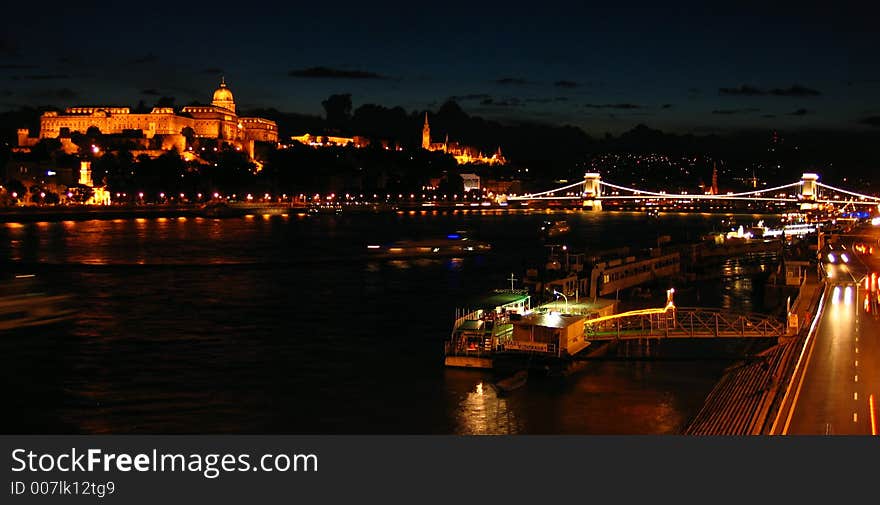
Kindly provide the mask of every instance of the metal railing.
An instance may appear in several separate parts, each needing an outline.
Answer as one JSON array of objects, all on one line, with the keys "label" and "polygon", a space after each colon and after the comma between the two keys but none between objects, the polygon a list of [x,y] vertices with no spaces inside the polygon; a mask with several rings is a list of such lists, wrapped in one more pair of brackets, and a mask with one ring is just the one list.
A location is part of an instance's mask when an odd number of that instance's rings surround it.
[{"label": "metal railing", "polygon": [[640,314],[613,319],[596,324],[585,324],[585,336],[587,340],[604,340],[654,338],[764,338],[784,336],[786,331],[785,323],[767,315],[755,314],[740,314],[725,312],[719,309],[693,308],[676,308],[662,313]]}]

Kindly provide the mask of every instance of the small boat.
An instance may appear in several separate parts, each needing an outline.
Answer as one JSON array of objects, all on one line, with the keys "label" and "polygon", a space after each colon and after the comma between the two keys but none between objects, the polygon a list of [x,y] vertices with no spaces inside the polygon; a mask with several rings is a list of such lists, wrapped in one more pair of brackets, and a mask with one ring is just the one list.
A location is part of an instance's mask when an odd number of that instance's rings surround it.
[{"label": "small boat", "polygon": [[232,208],[227,204],[223,202],[208,203],[200,207],[197,211],[199,216],[211,218],[234,217],[243,215],[243,212],[237,209]]},{"label": "small boat", "polygon": [[660,211],[656,208],[650,208],[646,211],[646,215],[650,218],[654,218],[659,217],[660,213]]},{"label": "small boat", "polygon": [[71,320],[76,313],[70,305],[71,298],[66,295],[56,295],[44,293],[33,289],[26,281],[33,278],[33,275],[22,275],[17,277],[11,286],[5,286],[4,293],[0,295],[0,332],[11,332],[21,330],[29,330],[53,325]]},{"label": "small boat", "polygon": [[508,393],[517,389],[525,385],[528,378],[528,370],[520,370],[512,375],[494,383],[495,390],[500,394]]},{"label": "small boat", "polygon": [[448,234],[445,238],[421,240],[410,240],[400,241],[385,245],[373,244],[367,246],[368,251],[376,257],[391,258],[433,257],[450,256],[463,256],[489,252],[492,248],[489,243],[473,240],[461,233]]},{"label": "small boat", "polygon": [[540,232],[546,236],[552,237],[564,234],[570,232],[570,227],[567,221],[563,220],[557,221],[544,221],[540,228]]}]

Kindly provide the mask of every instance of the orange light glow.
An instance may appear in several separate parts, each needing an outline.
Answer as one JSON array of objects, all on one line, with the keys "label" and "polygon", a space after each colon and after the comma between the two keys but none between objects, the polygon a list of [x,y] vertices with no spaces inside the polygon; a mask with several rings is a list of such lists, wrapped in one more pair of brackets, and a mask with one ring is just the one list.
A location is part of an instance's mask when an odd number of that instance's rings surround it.
[{"label": "orange light glow", "polygon": [[874,399],[874,395],[870,395],[869,400],[869,407],[871,422],[871,434],[875,436],[877,435],[877,429],[875,408]]}]

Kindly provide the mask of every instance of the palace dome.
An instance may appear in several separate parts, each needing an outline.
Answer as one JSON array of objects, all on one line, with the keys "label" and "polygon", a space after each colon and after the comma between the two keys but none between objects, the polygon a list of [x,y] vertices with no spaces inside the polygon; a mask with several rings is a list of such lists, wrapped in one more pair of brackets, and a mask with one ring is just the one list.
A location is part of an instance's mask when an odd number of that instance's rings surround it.
[{"label": "palace dome", "polygon": [[213,96],[213,102],[234,102],[232,91],[226,86],[225,82],[220,83],[220,87],[215,90]]}]

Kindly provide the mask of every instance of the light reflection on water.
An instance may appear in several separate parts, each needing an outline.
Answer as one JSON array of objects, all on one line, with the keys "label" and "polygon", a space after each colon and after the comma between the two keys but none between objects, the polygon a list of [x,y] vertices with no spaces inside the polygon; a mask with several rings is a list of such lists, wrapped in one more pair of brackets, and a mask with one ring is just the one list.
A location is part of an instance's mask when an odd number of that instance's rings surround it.
[{"label": "light reflection on water", "polygon": [[468,435],[516,434],[521,432],[517,422],[516,413],[509,409],[506,398],[500,398],[491,384],[478,381],[472,391],[467,392],[459,407],[456,411],[458,427],[455,434]]}]

